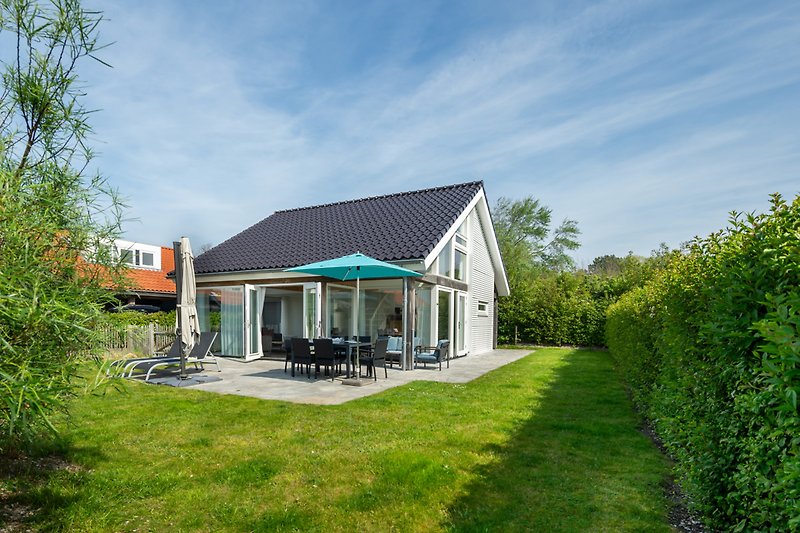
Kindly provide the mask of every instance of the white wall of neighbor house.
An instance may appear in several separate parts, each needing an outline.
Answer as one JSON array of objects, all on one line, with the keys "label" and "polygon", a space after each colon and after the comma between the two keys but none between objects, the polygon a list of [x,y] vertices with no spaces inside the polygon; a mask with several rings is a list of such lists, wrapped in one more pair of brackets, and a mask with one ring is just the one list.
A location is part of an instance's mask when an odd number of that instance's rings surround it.
[{"label": "white wall of neighbor house", "polygon": [[469,267],[469,272],[468,276],[470,297],[470,335],[471,353],[479,353],[491,351],[493,347],[494,289],[494,271],[489,252],[485,233],[480,218],[474,209],[468,218],[470,251],[468,263]]}]

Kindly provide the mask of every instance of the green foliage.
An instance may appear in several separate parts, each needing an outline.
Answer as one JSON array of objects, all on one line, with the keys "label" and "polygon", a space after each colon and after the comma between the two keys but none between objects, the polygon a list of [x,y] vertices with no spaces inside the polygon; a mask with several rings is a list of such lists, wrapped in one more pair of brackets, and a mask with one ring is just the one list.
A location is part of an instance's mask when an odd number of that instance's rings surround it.
[{"label": "green foliage", "polygon": [[515,286],[533,273],[537,273],[543,269],[557,271],[567,270],[574,266],[573,260],[567,255],[567,251],[577,249],[580,245],[577,238],[580,234],[576,221],[566,219],[556,228],[551,230],[552,210],[540,204],[538,200],[530,197],[515,201],[502,197],[498,201],[493,210],[494,226],[511,286]]},{"label": "green foliage", "polygon": [[621,258],[607,256],[602,260],[611,262],[615,267],[593,273],[577,272],[548,273],[542,272],[513,288],[511,296],[500,300],[499,305],[498,342],[512,344],[518,342],[527,344],[552,345],[605,346],[606,309],[623,294],[630,290],[643,285],[663,263],[659,256],[644,259],[631,255]]},{"label": "green foliage", "polygon": [[35,439],[42,429],[52,429],[51,417],[73,393],[76,367],[95,350],[97,338],[91,327],[100,316],[102,306],[113,297],[105,287],[114,285],[119,276],[103,244],[115,236],[118,229],[118,204],[100,177],[87,177],[81,173],[92,154],[83,145],[87,133],[86,112],[78,102],[81,92],[76,83],[75,68],[80,60],[97,52],[93,34],[99,17],[82,11],[76,1],[55,1],[43,8],[31,1],[0,1],[0,38],[4,43],[16,41],[17,47],[2,49],[3,74],[0,95],[0,377],[0,450]]},{"label": "green foliage", "polygon": [[800,528],[800,418],[796,399],[800,381],[800,337],[798,333],[800,266],[800,196],[790,204],[774,194],[770,213],[758,215],[733,214],[728,229],[691,243],[684,254],[671,257],[665,271],[643,289],[630,292],[609,309],[607,331],[608,343],[640,406],[651,417],[676,463],[685,487],[712,527],[745,530],[787,530]]},{"label": "green foliage", "polygon": [[115,313],[105,313],[103,316],[103,321],[110,325],[123,328],[128,325],[141,326],[145,326],[151,324],[174,327],[176,323],[176,313],[174,310],[167,312],[145,313],[130,311],[126,311]]}]

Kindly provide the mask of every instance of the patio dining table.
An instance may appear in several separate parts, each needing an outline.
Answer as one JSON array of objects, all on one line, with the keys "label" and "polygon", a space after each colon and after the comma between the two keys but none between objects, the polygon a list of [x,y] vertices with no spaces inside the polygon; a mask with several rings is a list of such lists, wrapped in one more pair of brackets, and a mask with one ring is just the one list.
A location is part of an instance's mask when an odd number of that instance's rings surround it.
[{"label": "patio dining table", "polygon": [[333,345],[335,349],[344,349],[346,353],[346,377],[351,378],[351,364],[353,352],[356,347],[361,348],[366,348],[371,346],[371,342],[364,342],[352,340],[334,339]]}]

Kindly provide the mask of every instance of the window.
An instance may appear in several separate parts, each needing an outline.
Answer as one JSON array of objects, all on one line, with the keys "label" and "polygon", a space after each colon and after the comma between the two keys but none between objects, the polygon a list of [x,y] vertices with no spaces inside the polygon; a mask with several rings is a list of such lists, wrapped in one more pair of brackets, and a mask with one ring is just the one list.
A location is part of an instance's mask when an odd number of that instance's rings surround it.
[{"label": "window", "polygon": [[460,249],[456,249],[454,255],[454,268],[453,277],[458,280],[462,281],[466,281],[466,253]]},{"label": "window", "polygon": [[466,221],[459,226],[459,227],[454,238],[455,247],[454,252],[454,268],[453,277],[460,281],[467,281],[467,247],[466,226],[467,222]]},{"label": "window", "polygon": [[154,254],[149,252],[142,251],[140,256],[141,258],[141,262],[140,264],[144,266],[148,266],[152,267],[154,264]]},{"label": "window", "polygon": [[156,253],[157,247],[146,245],[139,245],[135,243],[126,243],[117,247],[117,252],[121,261],[126,264],[133,267],[140,267],[160,269],[160,253]]},{"label": "window", "polygon": [[478,301],[477,304],[477,312],[478,316],[488,316],[489,312],[488,311],[489,306],[488,302],[484,301]]},{"label": "window", "polygon": [[449,240],[441,251],[434,266],[435,272],[440,276],[450,278],[464,282],[468,282],[468,267],[467,263],[468,247],[468,240],[466,235],[467,225],[466,221],[458,227],[454,236]]},{"label": "window", "polygon": [[451,277],[452,249],[452,242],[448,242],[442,251],[439,256],[439,264],[438,271],[439,275],[447,277]]}]

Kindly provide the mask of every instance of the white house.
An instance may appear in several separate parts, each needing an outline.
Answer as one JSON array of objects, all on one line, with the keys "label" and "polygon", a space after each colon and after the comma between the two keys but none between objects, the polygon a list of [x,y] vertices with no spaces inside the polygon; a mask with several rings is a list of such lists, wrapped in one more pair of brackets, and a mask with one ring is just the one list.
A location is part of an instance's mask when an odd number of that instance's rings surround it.
[{"label": "white house", "polygon": [[[220,331],[214,353],[255,359],[270,347],[263,346],[261,333],[268,330],[284,337],[351,336],[357,330],[373,340],[381,336],[403,336],[407,361],[415,344],[431,345],[442,339],[449,339],[453,357],[490,351],[496,346],[497,297],[510,293],[482,182],[467,183],[277,212],[197,257],[195,263],[201,329]],[[283,271],[288,268],[357,252],[425,274],[417,279],[362,280],[359,318],[354,315],[355,284]]]}]

